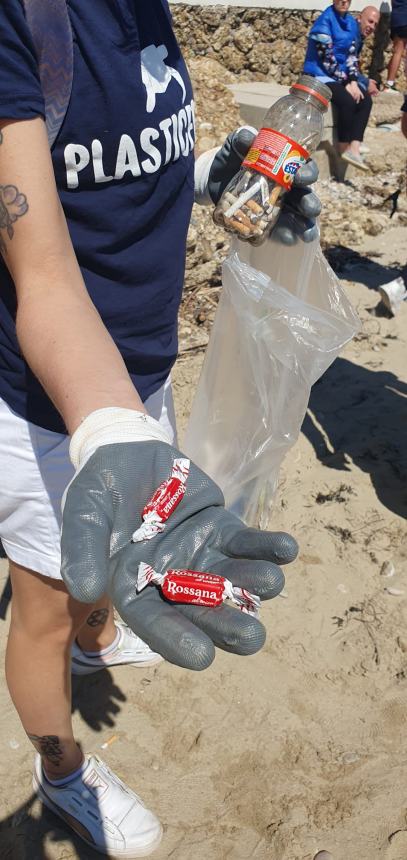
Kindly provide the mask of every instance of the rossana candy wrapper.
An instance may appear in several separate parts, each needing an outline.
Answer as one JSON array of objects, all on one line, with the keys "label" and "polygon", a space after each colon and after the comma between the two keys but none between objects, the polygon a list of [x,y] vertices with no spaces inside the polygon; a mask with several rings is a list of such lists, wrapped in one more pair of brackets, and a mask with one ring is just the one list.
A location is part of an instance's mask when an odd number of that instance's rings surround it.
[{"label": "rossana candy wrapper", "polygon": [[158,573],[149,565],[143,562],[139,564],[137,583],[137,592],[141,591],[148,585],[154,585],[161,588],[163,596],[172,601],[210,607],[220,606],[224,600],[229,599],[243,611],[253,615],[257,616],[260,606],[260,598],[244,589],[233,585],[230,581],[219,575],[185,569],[169,569],[163,574]]},{"label": "rossana candy wrapper", "polygon": [[179,458],[174,460],[172,471],[170,476],[162,482],[141,512],[142,524],[132,535],[132,542],[135,543],[151,539],[164,530],[166,522],[181,501],[186,491],[186,483],[189,475],[190,461],[185,458]]}]

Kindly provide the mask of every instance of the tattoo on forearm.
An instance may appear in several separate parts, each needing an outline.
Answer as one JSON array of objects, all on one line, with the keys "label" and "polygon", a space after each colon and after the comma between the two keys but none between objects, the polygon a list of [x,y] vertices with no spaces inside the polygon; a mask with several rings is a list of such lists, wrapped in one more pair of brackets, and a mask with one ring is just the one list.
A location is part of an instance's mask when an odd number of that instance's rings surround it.
[{"label": "tattoo on forearm", "polygon": [[103,625],[106,621],[108,617],[109,613],[109,608],[101,608],[103,609],[94,610],[87,619],[87,624],[91,627],[95,627]]},{"label": "tattoo on forearm", "polygon": [[[14,237],[14,229],[13,224],[28,211],[28,204],[26,196],[18,190],[16,186],[12,185],[8,185],[4,186],[0,185],[0,230],[5,229],[10,240]],[[0,249],[3,254],[7,252],[7,246],[0,233]]]},{"label": "tattoo on forearm", "polygon": [[59,766],[63,755],[59,738],[58,736],[51,735],[39,736],[27,733],[29,738],[32,742],[39,753],[55,766]]}]

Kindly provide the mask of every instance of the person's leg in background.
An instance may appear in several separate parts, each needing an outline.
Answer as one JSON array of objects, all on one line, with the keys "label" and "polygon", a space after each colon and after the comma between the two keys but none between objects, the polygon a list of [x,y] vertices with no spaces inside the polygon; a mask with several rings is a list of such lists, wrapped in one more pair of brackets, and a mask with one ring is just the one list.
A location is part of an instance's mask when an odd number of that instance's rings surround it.
[{"label": "person's leg in background", "polygon": [[365,132],[369,119],[372,107],[372,98],[367,92],[359,102],[353,117],[352,130],[352,138],[350,146],[355,145],[355,152],[360,153],[360,143],[363,141]]},{"label": "person's leg in background", "polygon": [[336,109],[337,132],[338,146],[338,151],[341,153],[348,148],[352,140],[352,129],[353,119],[356,109],[356,103],[352,97],[341,83],[328,83],[327,85],[331,91],[332,95],[332,103]]},{"label": "person's leg in background", "polygon": [[332,94],[332,102],[337,110],[337,122],[338,152],[356,166],[362,169],[368,169],[360,155],[360,144],[363,139],[372,106],[372,98],[367,94],[357,103],[343,85],[338,83],[328,84]]},{"label": "person's leg in background", "polygon": [[398,73],[399,69],[407,44],[407,35],[403,38],[398,35],[394,34],[392,35],[393,45],[392,55],[388,66],[386,88],[390,90],[394,88],[394,83]]}]

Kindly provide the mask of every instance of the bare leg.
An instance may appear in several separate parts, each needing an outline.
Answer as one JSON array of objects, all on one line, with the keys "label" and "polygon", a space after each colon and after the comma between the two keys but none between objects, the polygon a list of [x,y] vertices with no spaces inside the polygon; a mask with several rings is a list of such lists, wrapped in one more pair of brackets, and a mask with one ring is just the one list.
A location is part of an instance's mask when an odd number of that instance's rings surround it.
[{"label": "bare leg", "polygon": [[28,736],[42,757],[44,771],[52,778],[64,777],[79,767],[83,757],[73,735],[71,717],[70,649],[75,636],[90,612],[90,606],[79,603],[71,598],[62,582],[46,577],[10,562],[10,571],[13,593],[10,629],[6,654],[6,676],[10,694]]},{"label": "bare leg", "polygon": [[91,652],[96,652],[109,646],[114,640],[117,634],[117,629],[114,622],[113,607],[111,602],[107,597],[103,597],[99,602],[93,605],[86,619],[77,636],[77,641],[79,645],[84,651]]},{"label": "bare leg", "polygon": [[348,147],[350,151],[353,155],[360,156],[360,145],[361,141],[354,140],[350,142]]},{"label": "bare leg", "polygon": [[388,68],[387,77],[387,81],[394,81],[397,75],[402,59],[405,48],[406,48],[407,40],[401,38],[396,36],[393,41],[393,51]]},{"label": "bare leg", "polygon": [[339,153],[341,154],[347,150],[351,151],[355,155],[360,156],[360,141],[350,141],[352,142],[340,143],[337,144]]}]

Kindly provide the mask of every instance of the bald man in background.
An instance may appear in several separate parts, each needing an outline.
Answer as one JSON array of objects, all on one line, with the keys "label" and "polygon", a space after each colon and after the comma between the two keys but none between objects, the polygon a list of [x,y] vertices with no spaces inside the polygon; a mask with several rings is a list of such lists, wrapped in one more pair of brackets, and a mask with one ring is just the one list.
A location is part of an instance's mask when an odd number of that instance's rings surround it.
[{"label": "bald man in background", "polygon": [[[359,24],[362,42],[376,31],[380,18],[380,12],[374,6],[370,5],[363,9],[357,19]],[[358,78],[358,85],[361,90],[363,90],[373,97],[378,94],[379,90],[376,81],[360,74]]]}]

